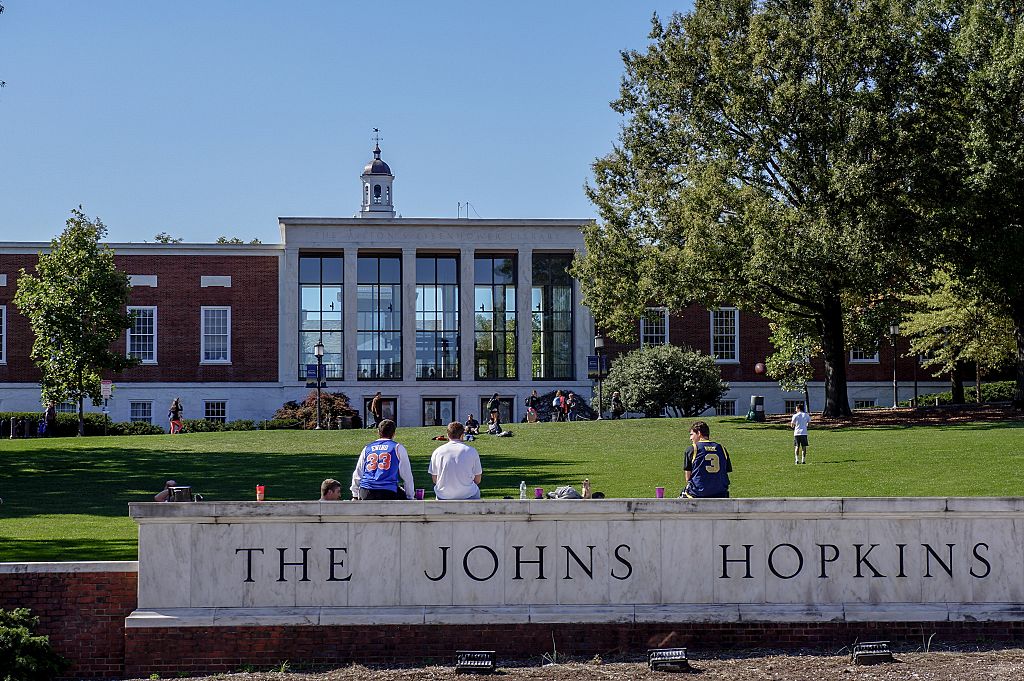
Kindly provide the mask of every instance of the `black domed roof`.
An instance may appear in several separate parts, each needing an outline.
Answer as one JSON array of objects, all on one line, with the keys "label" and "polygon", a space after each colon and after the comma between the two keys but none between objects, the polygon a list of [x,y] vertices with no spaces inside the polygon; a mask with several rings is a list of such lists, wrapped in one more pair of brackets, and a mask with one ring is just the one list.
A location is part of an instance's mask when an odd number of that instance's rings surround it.
[{"label": "black domed roof", "polygon": [[379,145],[375,145],[374,154],[374,159],[364,167],[364,174],[387,175],[392,175],[390,168],[387,163],[380,159],[381,152]]}]

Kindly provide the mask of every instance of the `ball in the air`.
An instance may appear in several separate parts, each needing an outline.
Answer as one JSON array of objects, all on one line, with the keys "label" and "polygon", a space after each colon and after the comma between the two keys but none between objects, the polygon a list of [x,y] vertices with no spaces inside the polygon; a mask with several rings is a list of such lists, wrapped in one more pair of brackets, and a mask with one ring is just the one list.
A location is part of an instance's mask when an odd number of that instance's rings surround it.
[{"label": "ball in the air", "polygon": [[755,372],[758,374],[763,374],[766,370],[765,364],[763,363],[757,363],[754,368]]}]

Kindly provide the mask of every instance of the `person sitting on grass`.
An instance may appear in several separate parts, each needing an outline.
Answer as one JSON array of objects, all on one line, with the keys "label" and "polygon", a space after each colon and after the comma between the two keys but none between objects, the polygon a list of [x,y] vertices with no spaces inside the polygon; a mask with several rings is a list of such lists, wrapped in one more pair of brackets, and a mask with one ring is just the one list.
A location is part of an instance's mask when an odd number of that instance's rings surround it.
[{"label": "person sitting on grass", "polygon": [[465,433],[474,436],[479,434],[480,423],[475,419],[474,414],[470,413],[468,415],[464,425],[465,429]]}]

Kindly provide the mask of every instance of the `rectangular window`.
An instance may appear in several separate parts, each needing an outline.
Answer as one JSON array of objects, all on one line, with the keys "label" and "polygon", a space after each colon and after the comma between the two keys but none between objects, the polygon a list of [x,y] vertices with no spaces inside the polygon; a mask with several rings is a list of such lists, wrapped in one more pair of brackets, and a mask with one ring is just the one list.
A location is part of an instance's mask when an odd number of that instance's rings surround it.
[{"label": "rectangular window", "polygon": [[459,328],[460,321],[459,308],[459,262],[456,256],[417,256],[416,264],[416,380],[456,380],[460,379]]},{"label": "rectangular window", "polygon": [[[499,421],[502,423],[509,423],[513,421],[514,407],[513,398],[508,398],[498,397],[499,407]],[[486,431],[486,425],[490,418],[487,406],[491,399],[488,395],[480,398],[480,415],[479,420],[481,424],[481,432]]]},{"label": "rectangular window", "polygon": [[130,404],[130,422],[137,422],[152,423],[152,401],[132,401]]},{"label": "rectangular window", "polygon": [[204,402],[204,419],[208,421],[226,423],[227,419],[227,401],[221,400],[212,401],[208,400]]},{"label": "rectangular window", "polygon": [[736,416],[736,400],[721,400],[716,407],[716,415],[721,416]]},{"label": "rectangular window", "polygon": [[517,277],[517,259],[512,256],[482,256],[475,259],[474,341],[476,380],[497,379],[517,379],[516,293]]},{"label": "rectangular window", "polygon": [[557,254],[535,254],[533,260],[533,282],[531,304],[532,344],[532,378],[545,380],[574,378],[573,345],[573,298],[572,279],[568,272],[573,256]]},{"label": "rectangular window", "polygon": [[876,399],[855,399],[853,402],[853,409],[861,409],[872,408],[876,407]]},{"label": "rectangular window", "polygon": [[143,364],[157,364],[157,308],[153,306],[132,306],[127,308],[132,317],[132,324],[127,331],[126,348],[128,356],[139,359]]},{"label": "rectangular window", "polygon": [[668,326],[668,309],[663,307],[649,307],[645,309],[647,314],[640,319],[640,337],[641,347],[653,345],[665,345],[669,343]]},{"label": "rectangular window", "polygon": [[301,254],[299,258],[299,348],[298,379],[307,377],[306,366],[317,364],[315,347],[318,342],[324,344],[323,365],[323,376],[328,379],[343,379],[344,312],[343,261],[342,254]]},{"label": "rectangular window", "polygon": [[803,399],[786,399],[784,408],[786,414],[791,414],[795,412],[798,405],[803,405]]},{"label": "rectangular window", "polygon": [[382,255],[358,257],[357,308],[358,327],[357,332],[357,355],[358,369],[357,376],[359,380],[402,380],[402,289],[400,256]]},{"label": "rectangular window", "polygon": [[56,404],[55,409],[57,413],[77,413],[78,410],[77,403],[69,401],[65,401]]},{"label": "rectangular window", "polygon": [[850,363],[879,364],[879,355],[877,346],[868,350],[857,348],[852,348],[850,352]]},{"label": "rectangular window", "polygon": [[6,364],[6,352],[7,330],[6,326],[7,318],[7,309],[6,305],[0,305],[0,364]]},{"label": "rectangular window", "polygon": [[715,357],[717,363],[739,363],[739,311],[735,308],[723,308],[711,311],[711,352]]},{"label": "rectangular window", "polygon": [[202,363],[230,363],[230,344],[231,338],[230,327],[231,308],[226,306],[220,307],[201,307],[202,328],[201,332],[202,346],[201,351]]},{"label": "rectangular window", "polygon": [[455,420],[455,401],[451,398],[423,398],[423,426],[445,426]]}]

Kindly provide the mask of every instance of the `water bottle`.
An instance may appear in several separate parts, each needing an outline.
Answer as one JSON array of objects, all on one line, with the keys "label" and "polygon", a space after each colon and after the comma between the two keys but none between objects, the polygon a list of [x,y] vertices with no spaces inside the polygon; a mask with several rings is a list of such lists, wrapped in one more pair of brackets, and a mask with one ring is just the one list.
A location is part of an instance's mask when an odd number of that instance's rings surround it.
[{"label": "water bottle", "polygon": [[527,487],[525,481],[522,481],[520,485],[520,500],[527,500]]}]

